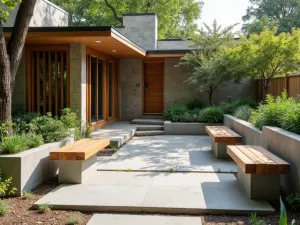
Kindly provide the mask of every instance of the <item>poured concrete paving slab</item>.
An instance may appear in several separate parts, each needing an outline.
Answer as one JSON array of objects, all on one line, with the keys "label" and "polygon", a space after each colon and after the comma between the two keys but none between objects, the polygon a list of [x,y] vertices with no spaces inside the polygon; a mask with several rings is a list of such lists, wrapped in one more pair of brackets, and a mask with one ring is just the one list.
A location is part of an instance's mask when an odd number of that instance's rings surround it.
[{"label": "poured concrete paving slab", "polygon": [[111,214],[95,214],[88,223],[87,225],[202,225],[200,217],[168,216],[143,215],[131,215]]},{"label": "poured concrete paving slab", "polygon": [[256,201],[249,199],[241,186],[233,174],[201,173],[170,173],[130,172],[98,172],[94,171],[93,178],[87,184],[69,185],[62,185],[39,200],[34,206],[45,203],[52,205],[56,209],[66,209],[88,211],[132,212],[183,214],[197,214],[201,213],[214,214],[240,214],[247,215],[252,212],[256,212],[259,214],[269,214],[275,211],[267,201]]},{"label": "poured concrete paving slab", "polygon": [[134,137],[115,154],[111,157],[98,157],[97,164],[97,169],[102,171],[113,170],[126,170],[130,169],[133,171],[168,171],[171,169],[175,171],[186,172],[227,172],[225,173],[237,172],[236,164],[231,160],[217,160],[211,150],[211,142],[209,136],[199,136],[163,135],[165,136],[143,137]]}]

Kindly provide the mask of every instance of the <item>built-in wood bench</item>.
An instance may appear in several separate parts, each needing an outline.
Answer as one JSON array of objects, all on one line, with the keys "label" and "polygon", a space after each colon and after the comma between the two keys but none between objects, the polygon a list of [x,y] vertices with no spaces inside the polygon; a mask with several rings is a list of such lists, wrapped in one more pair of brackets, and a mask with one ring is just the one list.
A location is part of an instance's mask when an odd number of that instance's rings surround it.
[{"label": "built-in wood bench", "polygon": [[59,172],[59,183],[84,183],[88,177],[92,166],[96,161],[98,152],[106,147],[110,144],[110,139],[83,139],[58,149],[50,152],[50,160],[58,160]]},{"label": "built-in wood bench", "polygon": [[258,146],[244,145],[227,145],[227,152],[229,156],[237,163],[238,167],[237,179],[238,179],[246,191],[248,195],[251,199],[264,200],[278,200],[280,195],[280,175],[288,173],[290,168],[290,164],[283,160],[262,147]]},{"label": "built-in wood bench", "polygon": [[211,138],[212,142],[211,147],[217,159],[227,159],[231,157],[227,154],[227,146],[228,144],[233,145],[242,143],[242,138],[241,136],[225,126],[206,126],[205,129],[208,134]]}]

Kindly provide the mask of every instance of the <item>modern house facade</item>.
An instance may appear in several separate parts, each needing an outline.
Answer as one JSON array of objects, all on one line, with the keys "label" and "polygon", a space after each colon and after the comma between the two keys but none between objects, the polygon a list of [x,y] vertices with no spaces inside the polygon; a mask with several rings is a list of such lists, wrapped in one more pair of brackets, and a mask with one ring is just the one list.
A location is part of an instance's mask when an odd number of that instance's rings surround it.
[{"label": "modern house facade", "polygon": [[[108,123],[118,120],[130,120],[138,118],[144,114],[162,114],[165,108],[175,103],[185,103],[194,98],[207,100],[207,93],[201,93],[194,87],[185,82],[191,69],[177,66],[181,57],[190,50],[190,42],[186,40],[171,39],[167,40],[158,40],[157,16],[153,13],[143,14],[123,14],[123,24],[119,27],[106,26],[98,27],[68,27],[68,13],[46,0],[38,0],[27,37],[23,55],[16,79],[16,83],[13,95],[13,106],[16,110],[20,107],[30,111],[35,111],[43,113],[50,112],[54,115],[59,115],[62,108],[69,107],[78,112],[80,118],[98,128]],[[229,81],[220,87],[214,95],[214,102],[245,96],[255,98],[255,83],[249,79],[243,79],[239,85]],[[14,19],[15,13],[11,13],[11,19],[4,25],[5,36],[9,39]]]}]

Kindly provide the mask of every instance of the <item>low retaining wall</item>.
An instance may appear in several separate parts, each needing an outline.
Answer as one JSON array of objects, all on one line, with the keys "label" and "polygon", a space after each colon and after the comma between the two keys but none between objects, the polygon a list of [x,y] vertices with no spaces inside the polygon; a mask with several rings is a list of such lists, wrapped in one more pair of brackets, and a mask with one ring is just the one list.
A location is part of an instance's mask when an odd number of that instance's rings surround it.
[{"label": "low retaining wall", "polygon": [[281,183],[284,188],[288,191],[293,192],[300,192],[300,135],[295,134],[287,131],[277,127],[264,126],[261,132],[251,124],[247,122],[230,115],[225,115],[224,120],[224,125],[228,127],[243,136],[243,143],[249,145],[258,145],[263,147],[267,149],[274,154],[278,156],[289,163],[291,168],[290,173],[286,175],[281,176]]},{"label": "low retaining wall", "polygon": [[165,135],[207,135],[206,131],[205,130],[205,126],[218,126],[223,124],[216,124],[198,123],[184,123],[167,121],[164,124],[164,129]]},{"label": "low retaining wall", "polygon": [[45,181],[57,175],[58,167],[56,162],[49,160],[49,155],[50,151],[57,149],[66,145],[70,143],[74,142],[74,138],[68,138],[60,142],[51,143],[13,155],[0,155],[0,167],[1,171],[6,178],[12,177],[12,186],[18,189],[17,190],[16,195],[19,196],[26,191],[30,191],[32,190]]}]

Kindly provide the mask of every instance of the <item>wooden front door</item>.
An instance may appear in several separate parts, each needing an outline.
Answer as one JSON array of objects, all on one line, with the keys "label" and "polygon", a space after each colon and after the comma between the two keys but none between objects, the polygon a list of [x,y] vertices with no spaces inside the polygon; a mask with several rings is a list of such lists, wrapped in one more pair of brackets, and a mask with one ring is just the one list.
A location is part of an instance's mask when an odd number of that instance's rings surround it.
[{"label": "wooden front door", "polygon": [[144,113],[147,114],[162,114],[163,112],[163,93],[164,67],[164,63],[162,62],[145,62],[144,65]]}]

